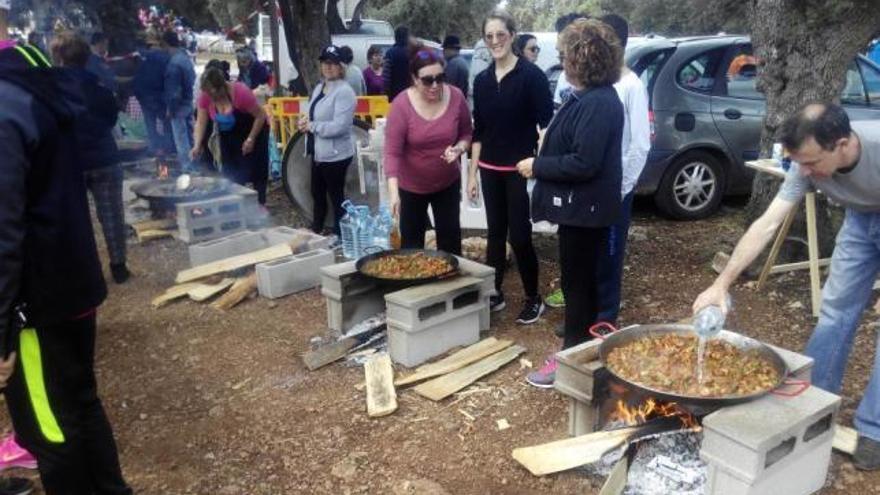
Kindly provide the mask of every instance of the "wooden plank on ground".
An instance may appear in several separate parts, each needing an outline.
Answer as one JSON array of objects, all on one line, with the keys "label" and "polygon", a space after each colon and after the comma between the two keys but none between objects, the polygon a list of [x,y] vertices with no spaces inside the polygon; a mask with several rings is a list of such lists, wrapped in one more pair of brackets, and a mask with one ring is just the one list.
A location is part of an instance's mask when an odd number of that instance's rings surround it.
[{"label": "wooden plank on ground", "polygon": [[168,289],[162,294],[154,298],[151,302],[153,307],[158,308],[176,299],[187,296],[190,291],[197,288],[203,284],[198,283],[187,283],[183,284],[177,285]]},{"label": "wooden plank on ground", "polygon": [[840,425],[836,425],[832,445],[834,449],[851,455],[854,454],[857,444],[858,433],[852,428]]},{"label": "wooden plank on ground", "polygon": [[466,387],[480,378],[500,368],[514,359],[526,350],[523,346],[515,345],[507,348],[482,360],[443,376],[434,379],[417,386],[414,390],[421,395],[435,401],[439,401]]},{"label": "wooden plank on ground", "polygon": [[620,495],[623,491],[627,482],[628,467],[628,455],[623,455],[609,474],[602,488],[599,493],[599,495]]},{"label": "wooden plank on ground", "polygon": [[189,298],[197,302],[202,302],[207,300],[232,286],[237,279],[229,277],[224,279],[220,282],[216,284],[202,284],[188,292]]},{"label": "wooden plank on ground", "polygon": [[175,219],[162,219],[158,220],[148,220],[131,224],[131,227],[138,233],[153,230],[167,230],[176,227],[177,224]]},{"label": "wooden plank on ground", "polygon": [[398,407],[395,389],[393,383],[393,370],[390,357],[384,353],[368,360],[364,365],[366,389],[367,412],[369,417],[381,417],[393,413]]},{"label": "wooden plank on ground", "polygon": [[156,239],[169,237],[173,237],[175,231],[165,230],[145,230],[147,231],[136,232],[136,236],[139,242],[143,243],[147,241]]},{"label": "wooden plank on ground", "polygon": [[348,337],[307,352],[302,355],[303,362],[311,372],[346,356],[351,349],[363,343],[376,334],[385,331],[387,326],[383,324],[354,336]]},{"label": "wooden plank on ground", "polygon": [[212,307],[219,310],[229,310],[235,306],[257,290],[257,277],[255,272],[250,275],[236,279],[229,291],[212,303]]},{"label": "wooden plank on ground", "polygon": [[274,246],[253,252],[224,259],[190,268],[179,272],[176,278],[176,283],[182,283],[197,280],[212,275],[226,272],[246,267],[284,257],[292,254],[291,246],[287,244],[279,244]]},{"label": "wooden plank on ground", "polygon": [[723,271],[730,259],[730,255],[727,253],[719,251],[714,256],[711,264],[712,268],[715,272],[719,274]]},{"label": "wooden plank on ground", "polygon": [[512,345],[512,341],[506,340],[498,340],[492,336],[475,344],[460,350],[441,360],[417,368],[413,374],[395,381],[395,386],[406,385],[452,372],[504,349]]},{"label": "wooden plank on ground", "polygon": [[534,476],[541,476],[570,469],[598,461],[607,452],[624,444],[640,427],[635,426],[608,431],[601,431],[566,439],[529,447],[519,448],[513,451],[513,458],[529,470]]}]

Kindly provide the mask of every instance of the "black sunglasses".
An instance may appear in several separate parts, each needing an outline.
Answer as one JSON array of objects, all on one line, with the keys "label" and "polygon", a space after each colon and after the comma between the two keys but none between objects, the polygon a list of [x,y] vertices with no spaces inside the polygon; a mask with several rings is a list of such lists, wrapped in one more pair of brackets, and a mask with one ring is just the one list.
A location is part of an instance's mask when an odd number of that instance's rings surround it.
[{"label": "black sunglasses", "polygon": [[446,77],[444,73],[440,73],[435,76],[424,76],[418,78],[424,86],[432,86],[435,82],[439,85],[445,82]]}]

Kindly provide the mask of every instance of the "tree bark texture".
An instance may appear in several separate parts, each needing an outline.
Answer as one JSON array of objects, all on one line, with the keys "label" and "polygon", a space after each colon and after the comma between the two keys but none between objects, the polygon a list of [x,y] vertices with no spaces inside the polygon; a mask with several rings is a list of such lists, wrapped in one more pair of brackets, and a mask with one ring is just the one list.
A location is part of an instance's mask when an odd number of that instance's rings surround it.
[{"label": "tree bark texture", "polygon": [[[864,48],[880,28],[880,11],[872,0],[750,0],[749,16],[754,52],[758,60],[759,73],[758,88],[766,95],[766,110],[760,148],[762,156],[769,156],[773,141],[778,141],[778,131],[783,121],[805,103],[817,100],[838,102],[845,83],[845,74],[857,53]],[[753,182],[751,198],[746,210],[748,223],[759,217],[775,196],[781,182],[765,174],[757,174]],[[833,249],[838,213],[833,212],[822,195],[818,195],[818,229],[821,256],[828,256]],[[789,243],[784,247],[780,259],[787,260],[802,257],[806,250],[804,242]],[[801,240],[806,239],[803,208],[799,208],[799,217],[792,226],[788,239]],[[803,252],[790,246],[803,246]]]},{"label": "tree bark texture", "polygon": [[294,93],[299,94],[306,94],[321,78],[318,58],[322,49],[330,43],[330,34],[323,0],[280,0],[279,2],[285,35],[293,63],[299,74],[299,78],[294,83]]}]

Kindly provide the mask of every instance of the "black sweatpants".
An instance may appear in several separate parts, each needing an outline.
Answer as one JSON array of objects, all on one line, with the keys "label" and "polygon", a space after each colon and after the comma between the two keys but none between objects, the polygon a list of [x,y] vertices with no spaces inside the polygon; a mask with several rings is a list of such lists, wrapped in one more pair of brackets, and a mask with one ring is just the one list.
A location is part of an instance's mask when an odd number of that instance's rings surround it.
[{"label": "black sweatpants", "polygon": [[40,329],[23,329],[14,343],[18,358],[5,394],[16,437],[20,444],[36,457],[44,490],[50,495],[132,494],[131,490],[123,479],[112,429],[99,398],[94,370],[94,356],[96,325],[95,314]]},{"label": "black sweatpants", "polygon": [[111,265],[126,264],[126,253],[127,231],[124,216],[124,209],[122,197],[123,170],[117,165],[89,170],[85,174],[87,187],[94,200],[97,216],[103,232]]},{"label": "black sweatpants", "polygon": [[313,220],[311,228],[316,233],[322,233],[325,223],[327,211],[327,196],[329,195],[333,210],[334,218],[334,233],[340,237],[340,221],[345,212],[342,206],[344,199],[344,193],[347,170],[353,158],[348,158],[344,160],[333,162],[318,162],[312,161],[311,176],[311,191],[313,202]]},{"label": "black sweatpants", "polygon": [[501,291],[506,265],[506,243],[508,239],[515,255],[525,294],[529,299],[538,296],[538,260],[532,241],[532,225],[530,221],[530,202],[526,186],[526,179],[514,171],[508,172],[481,168],[480,173],[487,220],[487,263],[495,269],[495,289]]},{"label": "black sweatpants", "polygon": [[563,350],[591,339],[588,333],[589,327],[596,323],[599,308],[598,275],[599,262],[608,232],[608,228],[588,228],[559,225],[558,229],[561,287],[565,296],[565,309]]},{"label": "black sweatpants", "polygon": [[402,248],[424,248],[424,242],[427,223],[427,209],[430,205],[433,214],[437,240],[437,246],[439,250],[456,255],[461,255],[461,237],[460,216],[461,182],[457,181],[448,187],[440,191],[428,194],[420,194],[399,189],[400,203],[400,221],[401,243]]}]

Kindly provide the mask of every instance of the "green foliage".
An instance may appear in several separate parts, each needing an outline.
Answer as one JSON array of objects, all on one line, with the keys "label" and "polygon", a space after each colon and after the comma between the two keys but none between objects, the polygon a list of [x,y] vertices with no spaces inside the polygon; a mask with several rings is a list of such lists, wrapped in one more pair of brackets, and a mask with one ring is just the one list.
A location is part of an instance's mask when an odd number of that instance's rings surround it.
[{"label": "green foliage", "polygon": [[365,17],[387,20],[393,25],[407,25],[415,36],[428,39],[440,40],[448,34],[458,35],[466,45],[472,44],[479,38],[483,19],[497,4],[497,0],[448,1],[444,0],[393,0],[389,2],[377,1],[369,2]]}]

